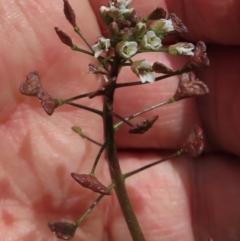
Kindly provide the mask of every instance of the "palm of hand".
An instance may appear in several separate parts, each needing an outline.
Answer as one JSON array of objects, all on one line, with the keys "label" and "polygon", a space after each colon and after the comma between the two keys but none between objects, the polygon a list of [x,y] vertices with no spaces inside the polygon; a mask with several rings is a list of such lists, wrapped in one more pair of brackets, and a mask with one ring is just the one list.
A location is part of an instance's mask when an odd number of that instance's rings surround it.
[{"label": "palm of hand", "polygon": [[[21,96],[18,92],[19,83],[30,70],[37,69],[42,77],[44,86],[54,96],[66,98],[76,94],[92,91],[98,86],[94,76],[85,74],[88,63],[93,62],[92,58],[73,53],[59,42],[52,28],[57,25],[72,36],[76,43],[80,44],[63,16],[61,3],[47,5],[29,1],[17,5],[8,1],[0,7],[6,17],[2,23],[3,40],[1,72],[1,131],[2,141],[0,148],[2,155],[0,166],[0,234],[6,240],[53,240],[53,236],[47,228],[46,223],[51,220],[77,220],[97,195],[81,187],[71,179],[70,172],[89,173],[99,147],[80,139],[69,128],[74,125],[80,125],[86,134],[102,142],[101,120],[92,114],[67,107],[61,107],[50,117],[45,114],[36,99]],[[238,205],[240,196],[238,171],[240,167],[238,162],[239,148],[238,138],[239,129],[238,118],[240,114],[238,103],[240,87],[236,82],[240,72],[235,63],[230,64],[225,60],[230,58],[237,63],[239,49],[212,47],[209,52],[212,65],[210,69],[204,72],[201,77],[208,85],[211,91],[209,96],[199,99],[198,104],[193,100],[187,100],[155,112],[161,116],[157,124],[145,136],[126,136],[126,131],[117,134],[119,147],[123,149],[120,153],[121,166],[124,172],[134,169],[159,158],[179,148],[192,125],[201,122],[205,128],[209,153],[196,160],[185,158],[159,165],[129,179],[127,183],[130,196],[139,221],[147,240],[203,240],[209,233],[217,240],[238,240],[240,236],[239,229],[240,209]],[[73,240],[121,240],[131,240],[115,197],[105,197],[86,219],[78,230]],[[177,77],[163,82],[134,89],[121,89],[116,96],[116,112],[126,116],[150,105],[170,97],[176,88]],[[78,10],[78,22],[92,43],[100,33],[87,1],[75,6]],[[109,183],[107,164],[103,160],[97,168],[96,176],[105,184]],[[88,104],[92,107],[101,109],[101,98],[95,98],[91,100],[82,100],[81,103]],[[172,66],[177,66],[184,62],[180,58],[171,62],[163,57],[162,61],[168,62]],[[133,75],[126,73],[121,79],[134,79]],[[230,154],[217,153],[212,150],[224,151]],[[134,93],[139,93],[135,98]]]}]

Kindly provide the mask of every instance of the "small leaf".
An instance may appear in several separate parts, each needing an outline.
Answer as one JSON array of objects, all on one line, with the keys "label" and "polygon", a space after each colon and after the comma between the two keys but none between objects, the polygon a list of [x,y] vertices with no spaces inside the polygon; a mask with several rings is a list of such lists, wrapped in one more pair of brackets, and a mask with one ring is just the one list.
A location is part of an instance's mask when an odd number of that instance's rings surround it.
[{"label": "small leaf", "polygon": [[49,221],[48,226],[50,229],[57,237],[58,238],[65,240],[69,240],[72,239],[75,233],[77,227],[76,223],[58,222],[50,222]]},{"label": "small leaf", "polygon": [[76,181],[81,185],[86,188],[88,188],[95,192],[97,192],[105,195],[109,195],[111,194],[110,190],[101,183],[99,181],[94,175],[90,174],[81,174],[71,173],[71,175],[74,179]]},{"label": "small leaf", "polygon": [[30,96],[37,96],[39,91],[40,91],[42,87],[41,83],[40,78],[37,71],[32,71],[26,76],[26,80],[23,82],[21,84],[19,89],[22,94]]}]

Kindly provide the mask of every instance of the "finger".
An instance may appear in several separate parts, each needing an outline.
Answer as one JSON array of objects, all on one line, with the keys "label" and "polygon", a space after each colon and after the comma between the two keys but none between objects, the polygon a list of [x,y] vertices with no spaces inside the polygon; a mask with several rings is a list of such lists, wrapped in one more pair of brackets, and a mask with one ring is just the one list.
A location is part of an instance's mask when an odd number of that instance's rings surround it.
[{"label": "finger", "polygon": [[240,209],[238,204],[240,200],[239,180],[239,175],[240,165],[239,158],[234,156],[220,154],[222,155],[206,156],[193,163],[193,167],[190,172],[192,189],[192,217],[194,233],[196,238],[193,240],[205,240],[206,235],[210,236],[214,240],[218,240],[222,241],[226,240],[230,240],[234,241],[239,239],[240,233],[239,234]]},{"label": "finger", "polygon": [[211,61],[210,67],[206,70],[199,73],[199,78],[204,80],[209,87],[210,93],[202,98],[201,99],[197,99],[206,136],[216,150],[224,150],[240,156],[240,145],[238,140],[240,133],[240,124],[239,126],[240,110],[239,106],[240,100],[240,87],[239,83],[240,71],[238,67],[239,65],[239,59],[240,49],[236,47],[227,48],[220,46],[218,47],[213,47],[209,48],[209,57]]},{"label": "finger", "polygon": [[189,32],[187,36],[188,40],[194,41],[201,40],[210,43],[230,45],[240,45],[240,40],[239,25],[240,15],[238,10],[240,7],[240,2],[237,0],[230,1],[226,0],[221,1],[217,0],[208,0],[202,1],[196,0],[178,1],[170,0],[165,2],[169,11],[176,13],[187,27]]}]

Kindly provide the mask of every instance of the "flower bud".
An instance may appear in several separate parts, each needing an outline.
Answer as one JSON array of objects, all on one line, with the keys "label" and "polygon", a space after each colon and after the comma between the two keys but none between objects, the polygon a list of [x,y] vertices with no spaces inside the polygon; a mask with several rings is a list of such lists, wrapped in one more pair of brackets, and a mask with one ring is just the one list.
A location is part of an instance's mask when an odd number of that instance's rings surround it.
[{"label": "flower bud", "polygon": [[128,27],[126,27],[124,28],[119,31],[119,36],[121,36],[123,42],[124,41],[131,41],[133,37],[132,38],[133,34],[133,29]]},{"label": "flower bud", "polygon": [[152,72],[152,68],[150,64],[145,60],[139,60],[141,61],[136,61],[132,63],[131,68],[134,73],[139,77],[142,83],[148,82],[153,83],[155,80],[155,78]]},{"label": "flower bud", "polygon": [[130,23],[131,21],[132,26],[136,26],[136,24],[138,24],[141,20],[140,16],[139,15],[134,12],[136,11],[133,11],[131,15],[129,17]]},{"label": "flower bud", "polygon": [[99,181],[94,175],[90,174],[89,175],[85,174],[81,174],[71,173],[71,175],[74,179],[76,181],[81,185],[86,188],[88,188],[95,192],[97,192],[106,195],[111,195],[111,191],[101,183]]},{"label": "flower bud", "polygon": [[134,134],[143,134],[151,128],[153,124],[153,123],[160,117],[157,115],[153,117],[143,121],[142,122],[137,124],[130,128],[129,133]]},{"label": "flower bud", "polygon": [[180,151],[182,155],[183,154],[186,154],[192,157],[196,157],[200,155],[202,152],[204,148],[203,134],[202,129],[198,126],[194,126],[188,137],[186,141],[183,145]]},{"label": "flower bud", "polygon": [[76,223],[58,222],[49,222],[48,225],[49,229],[60,239],[69,240],[73,238],[77,227]]},{"label": "flower bud", "polygon": [[39,75],[37,71],[32,71],[26,76],[26,80],[23,82],[21,84],[19,89],[22,94],[29,96],[37,96],[39,91],[43,88],[42,87]]},{"label": "flower bud", "polygon": [[157,7],[146,19],[146,21],[150,20],[154,20],[165,19],[166,17],[166,12],[163,8],[159,7]]},{"label": "flower bud", "polygon": [[173,73],[173,70],[169,68],[163,64],[159,62],[154,62],[154,63],[152,67],[152,71],[158,73],[169,74]]},{"label": "flower bud", "polygon": [[116,36],[119,32],[119,28],[117,23],[115,22],[111,22],[108,27],[108,28],[110,32],[112,37],[113,35],[113,37]]},{"label": "flower bud", "polygon": [[154,22],[150,25],[150,29],[155,32],[158,36],[161,36],[165,34],[166,33],[170,32],[174,30],[174,27],[171,19],[167,20],[168,19],[161,19],[157,20],[153,21]]},{"label": "flower bud", "polygon": [[111,9],[104,6],[101,6],[100,9],[100,14],[104,23],[104,24],[109,25],[113,20],[113,19],[108,13],[110,10]]},{"label": "flower bud", "polygon": [[191,56],[195,54],[191,51],[194,49],[194,45],[190,43],[184,42],[179,42],[179,43],[172,45],[171,44],[168,48],[168,53],[172,55],[191,55]]},{"label": "flower bud", "polygon": [[144,35],[146,31],[146,24],[141,22],[139,22],[135,27],[133,30],[134,37],[137,39],[142,39],[142,38]]}]

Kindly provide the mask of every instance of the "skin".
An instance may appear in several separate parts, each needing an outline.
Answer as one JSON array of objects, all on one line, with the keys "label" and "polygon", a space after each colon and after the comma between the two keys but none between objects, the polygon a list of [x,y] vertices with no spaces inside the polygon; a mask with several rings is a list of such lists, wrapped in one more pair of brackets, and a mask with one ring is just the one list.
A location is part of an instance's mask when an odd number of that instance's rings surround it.
[{"label": "skin", "polygon": [[[186,157],[163,163],[127,179],[128,192],[145,237],[149,241],[194,241],[207,241],[209,236],[215,241],[238,241],[240,237],[240,157],[240,126],[239,122],[240,114],[240,72],[239,68],[240,54],[239,12],[240,4],[238,0],[227,1],[221,0],[149,1],[135,0],[133,4],[140,15],[144,16],[159,6],[177,14],[188,28],[189,32],[185,37],[185,41],[195,42],[200,39],[208,43],[208,54],[212,66],[198,74],[199,78],[207,84],[211,93],[206,96],[182,101],[144,115],[145,119],[159,113],[159,119],[152,129],[144,135],[136,136],[128,136],[126,126],[116,134],[120,163],[124,173],[173,153],[178,150],[194,124],[201,124],[205,133],[206,149],[202,156],[194,160]],[[21,82],[29,71],[38,70],[45,89],[54,96],[64,99],[79,94],[95,90],[99,86],[96,77],[88,73],[88,63],[94,63],[94,59],[72,51],[61,43],[52,28],[57,26],[70,35],[75,43],[80,47],[86,48],[82,41],[73,33],[72,28],[64,18],[61,1],[23,1],[3,0],[0,7],[1,17],[0,25],[1,41],[0,71],[1,75],[0,88],[0,134],[1,138],[0,151],[1,155],[0,168],[0,231],[2,240],[42,240],[46,241],[57,240],[46,225],[48,221],[76,221],[94,200],[98,195],[81,187],[71,178],[70,173],[89,173],[99,147],[81,138],[71,131],[71,126],[79,125],[88,136],[102,142],[101,119],[97,116],[69,106],[64,106],[56,110],[51,117],[44,112],[37,99],[21,95],[18,89]],[[85,220],[77,231],[73,240],[109,241],[132,240],[114,195],[113,195],[104,198]],[[176,89],[178,76],[158,83],[118,90],[115,99],[115,112],[125,117],[142,109],[170,98]],[[92,45],[98,37],[107,33],[103,26],[98,24],[94,16],[99,17],[98,8],[102,5],[107,5],[107,1],[78,1],[70,1],[76,13],[79,26]],[[187,59],[180,57],[172,57],[156,54],[137,57],[151,62],[160,61],[173,68],[181,67]],[[96,176],[107,186],[110,181],[107,164],[103,155],[96,171]],[[101,98],[83,99],[78,102],[101,110]],[[127,70],[120,76],[119,81],[136,81],[137,77]],[[144,119],[140,117],[134,123]]]}]

